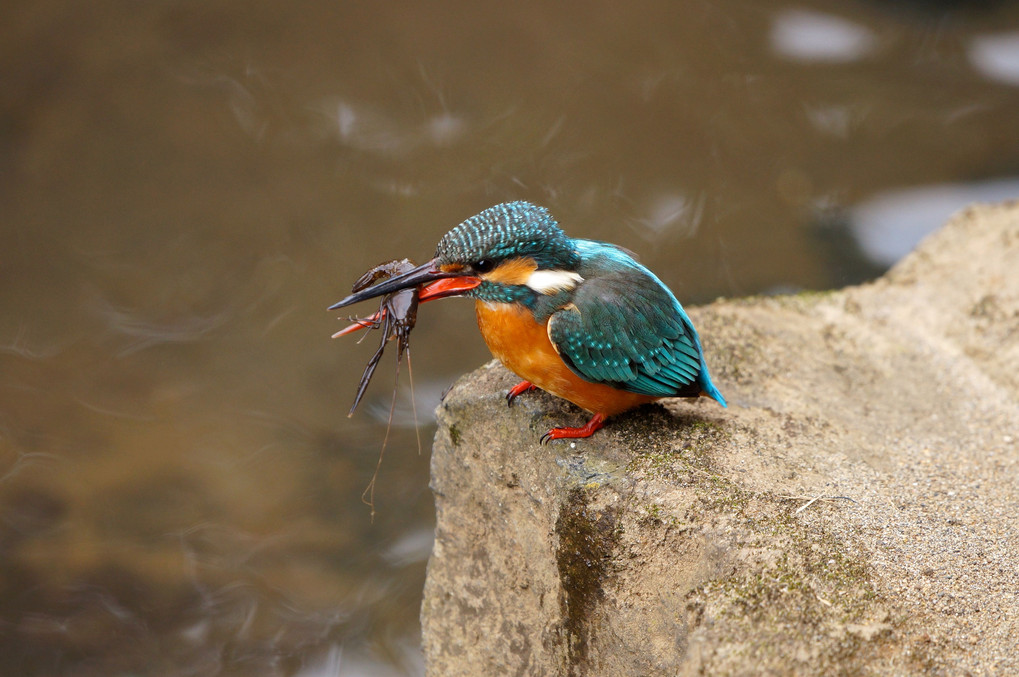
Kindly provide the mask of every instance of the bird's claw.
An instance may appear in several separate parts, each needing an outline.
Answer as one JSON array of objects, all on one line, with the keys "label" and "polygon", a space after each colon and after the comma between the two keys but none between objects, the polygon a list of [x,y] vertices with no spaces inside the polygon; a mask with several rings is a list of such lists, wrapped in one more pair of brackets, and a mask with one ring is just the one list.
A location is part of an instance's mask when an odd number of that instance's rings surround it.
[{"label": "bird's claw", "polygon": [[586,437],[590,435],[576,434],[584,430],[581,428],[561,427],[563,428],[554,428],[547,431],[540,437],[539,444],[544,445],[550,444],[554,441],[562,439],[573,439]]},{"label": "bird's claw", "polygon": [[539,441],[540,445],[545,445],[550,444],[554,441],[562,439],[573,439],[587,437],[594,433],[580,434],[585,430],[582,428],[563,427],[559,428],[554,428],[547,431],[542,435]]},{"label": "bird's claw", "polygon": [[600,413],[596,413],[583,427],[561,427],[548,430],[540,439],[540,444],[544,445],[558,439],[576,439],[589,437],[602,427],[607,417]]},{"label": "bird's claw", "polygon": [[508,406],[512,406],[513,400],[519,395],[537,388],[530,382],[525,380],[512,387],[508,392],[506,398]]}]

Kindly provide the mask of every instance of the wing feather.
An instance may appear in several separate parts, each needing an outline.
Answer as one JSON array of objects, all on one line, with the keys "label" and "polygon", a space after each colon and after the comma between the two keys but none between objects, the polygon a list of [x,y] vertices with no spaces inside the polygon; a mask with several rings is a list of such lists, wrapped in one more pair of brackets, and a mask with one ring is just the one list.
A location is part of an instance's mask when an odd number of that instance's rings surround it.
[{"label": "wing feather", "polygon": [[634,262],[628,266],[617,266],[618,270],[585,277],[569,304],[551,315],[548,327],[549,337],[568,366],[585,380],[612,385],[628,391],[655,396],[695,395],[700,392],[699,380],[703,364],[699,341],[689,319],[671,292],[641,266]]}]

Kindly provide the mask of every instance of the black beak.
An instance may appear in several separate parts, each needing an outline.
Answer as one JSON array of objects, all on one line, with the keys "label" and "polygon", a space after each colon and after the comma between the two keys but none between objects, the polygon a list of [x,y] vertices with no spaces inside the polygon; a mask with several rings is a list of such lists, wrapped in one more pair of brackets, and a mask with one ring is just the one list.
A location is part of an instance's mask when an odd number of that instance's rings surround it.
[{"label": "black beak", "polygon": [[345,307],[359,302],[442,279],[460,276],[464,273],[443,272],[438,266],[436,261],[432,260],[414,269],[354,293],[329,307],[328,310],[333,310]]}]

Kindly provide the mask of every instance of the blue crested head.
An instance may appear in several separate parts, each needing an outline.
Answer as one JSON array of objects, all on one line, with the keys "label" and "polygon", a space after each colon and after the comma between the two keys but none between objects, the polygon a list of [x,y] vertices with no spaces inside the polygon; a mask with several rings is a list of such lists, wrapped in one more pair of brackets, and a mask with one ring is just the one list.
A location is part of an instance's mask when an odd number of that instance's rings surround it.
[{"label": "blue crested head", "polygon": [[515,258],[532,258],[540,269],[556,269],[573,270],[580,262],[572,240],[559,227],[547,209],[525,201],[516,201],[495,205],[464,221],[444,235],[437,247],[435,257],[441,264],[456,264],[469,265],[482,261],[497,263]]}]

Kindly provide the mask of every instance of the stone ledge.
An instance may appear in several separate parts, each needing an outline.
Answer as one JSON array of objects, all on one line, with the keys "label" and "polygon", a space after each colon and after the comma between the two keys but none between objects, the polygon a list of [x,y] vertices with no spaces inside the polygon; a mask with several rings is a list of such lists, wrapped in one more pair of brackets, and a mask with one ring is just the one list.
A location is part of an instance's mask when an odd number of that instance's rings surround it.
[{"label": "stone ledge", "polygon": [[438,526],[421,609],[428,675],[602,675],[898,673],[1019,672],[1019,522],[1019,249],[1019,205],[1010,204],[965,210],[885,276],[872,284],[834,292],[722,301],[691,312],[707,351],[714,378],[731,404],[727,411],[708,401],[666,401],[617,417],[591,439],[542,447],[537,440],[550,426],[583,424],[585,413],[544,393],[524,394],[509,408],[503,397],[516,378],[494,362],[462,378],[442,403],[431,465]]}]

